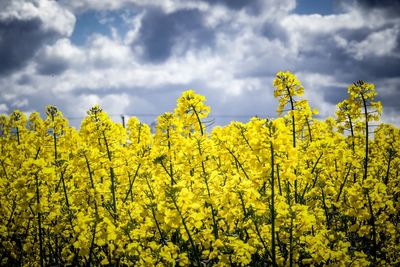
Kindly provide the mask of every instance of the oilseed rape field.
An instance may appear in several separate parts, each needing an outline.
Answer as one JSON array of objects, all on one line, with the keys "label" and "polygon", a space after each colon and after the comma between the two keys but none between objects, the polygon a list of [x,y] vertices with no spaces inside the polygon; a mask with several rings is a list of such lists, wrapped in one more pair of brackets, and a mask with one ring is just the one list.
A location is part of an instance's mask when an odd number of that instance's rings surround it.
[{"label": "oilseed rape field", "polygon": [[291,72],[278,72],[273,83],[274,95],[279,104],[277,119],[253,118],[246,123],[236,122],[207,131],[204,122],[210,111],[205,98],[191,90],[184,92],[178,100],[174,112],[162,114],[157,119],[156,132],[152,134],[149,126],[132,116],[125,127],[112,121],[100,106],[93,106],[87,113],[79,130],[69,126],[61,111],[56,106],[47,106],[45,119],[35,112],[27,116],[18,110],[0,117],[0,265],[5,266],[374,266],[400,266],[400,260],[400,131],[396,126],[380,123],[381,105],[376,99],[374,84],[358,81],[348,87],[348,98],[337,104],[335,117],[322,120],[313,117],[317,113],[302,96],[304,90],[299,80]]}]

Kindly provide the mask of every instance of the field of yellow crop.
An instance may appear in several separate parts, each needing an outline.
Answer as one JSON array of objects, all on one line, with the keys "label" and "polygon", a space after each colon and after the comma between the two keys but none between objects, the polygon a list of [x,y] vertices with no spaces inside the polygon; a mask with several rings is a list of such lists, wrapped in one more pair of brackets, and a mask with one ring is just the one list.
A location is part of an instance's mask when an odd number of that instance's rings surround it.
[{"label": "field of yellow crop", "polygon": [[279,103],[277,119],[255,118],[246,123],[233,122],[227,126],[206,130],[203,122],[210,110],[203,97],[189,90],[182,94],[173,113],[166,113],[158,117],[155,135],[151,134],[149,126],[132,117],[125,128],[111,120],[99,106],[92,106],[78,131],[69,126],[67,120],[55,106],[47,106],[45,119],[41,119],[38,113],[33,113],[27,118],[20,110],[0,117],[0,266],[62,266],[66,265],[155,266],[400,266],[400,260],[400,154],[400,131],[395,126],[379,123],[381,105],[375,99],[374,85],[359,81],[349,86],[347,99],[337,105],[336,117],[323,120],[312,118],[316,113],[302,97],[304,89],[295,76],[288,72],[279,72],[274,81],[274,95]]}]

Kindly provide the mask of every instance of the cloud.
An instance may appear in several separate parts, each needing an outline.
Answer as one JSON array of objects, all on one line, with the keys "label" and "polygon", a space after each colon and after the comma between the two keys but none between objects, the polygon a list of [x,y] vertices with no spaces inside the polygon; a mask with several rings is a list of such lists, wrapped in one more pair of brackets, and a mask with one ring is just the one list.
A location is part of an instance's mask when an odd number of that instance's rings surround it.
[{"label": "cloud", "polygon": [[141,24],[140,33],[140,43],[142,46],[144,51],[143,55],[144,59],[153,62],[161,62],[166,60],[173,52],[182,54],[184,52],[200,46],[212,46],[214,35],[212,31],[203,26],[203,14],[197,10],[181,10],[166,14],[161,10],[157,9],[149,9],[144,16]]},{"label": "cloud", "polygon": [[230,8],[237,9],[241,9],[245,7],[252,6],[252,2],[250,1],[232,0],[206,0],[204,1],[210,4],[219,4],[224,5]]},{"label": "cloud", "polygon": [[400,11],[400,2],[397,0],[355,0],[355,3],[359,6],[365,9],[379,9],[384,10],[386,11],[388,15],[397,16],[399,16],[398,15]]},{"label": "cloud", "polygon": [[[265,1],[257,0],[246,1],[238,0],[202,0],[207,3],[214,8],[216,6],[223,6],[231,10],[240,11],[244,11],[247,13],[254,15],[260,15],[265,9],[264,7],[268,5],[273,8],[280,5],[278,4],[277,6],[277,1],[273,1],[269,0]],[[291,8],[291,5],[286,5],[288,1],[282,1],[282,6],[285,6]],[[291,3],[295,2],[293,1],[289,1]]]},{"label": "cloud", "polygon": [[[360,3],[363,1],[354,1],[352,5],[347,5],[342,13],[323,16],[318,14],[312,15],[304,15],[290,14],[281,21],[282,28],[286,29],[288,47],[293,53],[298,55],[293,69],[298,72],[314,73],[320,75],[319,80],[321,89],[319,94],[325,96],[321,100],[326,107],[341,100],[346,96],[340,88],[347,88],[346,84],[350,84],[356,80],[362,79],[377,84],[378,93],[385,93],[388,89],[380,85],[382,80],[399,77],[400,62],[399,27],[400,23],[399,16],[390,17],[386,15],[390,8],[389,1],[384,1],[388,5],[379,7],[372,3]],[[399,106],[390,101],[384,101],[384,110],[397,110]],[[323,86],[328,76],[341,83],[341,87],[332,85]],[[396,99],[396,93],[391,95]],[[400,84],[396,80],[397,88]]]},{"label": "cloud", "polygon": [[0,103],[0,114],[3,114],[8,112],[8,108],[7,104],[2,103],[1,105]]},{"label": "cloud", "polygon": [[102,11],[107,10],[118,10],[124,8],[158,8],[162,9],[166,13],[172,13],[178,10],[189,9],[196,9],[196,8],[204,10],[207,6],[205,2],[194,0],[155,0],[151,1],[145,0],[104,0],[100,1],[94,0],[85,0],[77,1],[63,0],[59,0],[60,4],[64,6],[75,13],[81,13],[85,12],[89,10],[98,10]]},{"label": "cloud", "polygon": [[2,63],[0,66],[0,75],[4,75],[22,67],[31,59],[42,45],[50,41],[63,36],[69,36],[72,32],[75,22],[75,18],[73,14],[59,6],[56,1],[38,0],[27,1],[21,0],[6,0],[1,2],[0,7],[0,56]]},{"label": "cloud", "polygon": [[37,68],[38,73],[42,75],[58,75],[62,73],[70,67],[77,67],[83,63],[84,57],[84,52],[78,48],[72,45],[68,38],[58,39],[58,41],[52,45],[45,45],[38,53],[36,58]]},{"label": "cloud", "polygon": [[[380,31],[382,27],[386,24],[386,19],[378,14],[372,13],[367,15],[357,9],[353,9],[346,13],[323,16],[318,14],[304,15],[291,14],[282,19],[282,28],[286,29],[290,47],[294,52],[303,53],[311,51],[313,53],[320,51],[328,53],[334,49],[339,48],[346,51],[349,43],[353,44],[352,54],[356,54],[366,45],[355,45],[359,40],[354,40],[361,32],[363,38],[367,38],[364,35],[372,34],[376,31]],[[324,41],[328,38],[334,40],[336,47]],[[372,41],[377,42],[377,34],[372,36],[372,40],[366,40],[367,43]]]},{"label": "cloud", "polygon": [[20,109],[28,105],[29,102],[27,98],[22,98],[24,99],[19,99],[15,100],[12,104],[13,107],[16,108]]},{"label": "cloud", "polygon": [[[356,80],[362,79],[375,84],[384,106],[385,118],[392,121],[399,109],[397,102],[400,98],[399,87],[399,19],[395,16],[386,16],[388,10],[355,2],[337,13],[328,15],[300,15],[295,13],[296,0],[276,1],[272,0],[260,1],[182,1],[107,0],[61,1],[52,4],[58,12],[79,16],[89,12],[104,12],[94,18],[99,20],[98,27],[109,27],[112,31],[99,31],[88,35],[83,43],[74,43],[70,37],[71,29],[44,30],[48,20],[37,14],[31,16],[40,30],[29,29],[34,34],[23,41],[37,45],[17,63],[11,61],[8,75],[0,76],[0,87],[4,89],[0,97],[3,108],[11,109],[19,106],[25,110],[43,109],[46,104],[58,105],[68,116],[80,119],[93,104],[98,103],[119,121],[119,114],[147,113],[156,114],[173,110],[177,99],[183,90],[192,89],[206,96],[212,109],[211,115],[247,115],[276,116],[277,100],[273,98],[272,81],[277,70],[289,70],[295,72],[303,83],[311,106],[319,108],[321,117],[333,115],[336,103],[347,97],[347,86]],[[216,123],[226,123],[232,120],[248,120],[246,116],[232,117],[217,117]],[[13,19],[14,23],[33,24],[26,17]],[[1,33],[1,38],[11,39],[12,32],[8,31],[9,36]],[[50,37],[34,36],[49,32],[54,33]],[[121,30],[119,23],[124,23],[125,30]],[[124,16],[118,20],[112,16]]]},{"label": "cloud", "polygon": [[128,94],[110,94],[104,95],[100,97],[95,94],[83,94],[78,96],[79,100],[78,108],[78,112],[73,111],[69,108],[67,110],[69,114],[85,114],[90,108],[96,104],[98,104],[105,110],[113,110],[113,115],[118,114],[124,114],[126,109],[130,103]]},{"label": "cloud", "polygon": [[393,53],[398,46],[399,26],[398,27],[385,29],[381,31],[373,32],[370,34],[363,40],[359,42],[355,41],[352,41],[349,43],[344,39],[337,37],[337,43],[341,46],[350,54],[357,60],[362,60],[366,57],[374,57],[391,56],[400,57],[400,54],[395,54]]}]

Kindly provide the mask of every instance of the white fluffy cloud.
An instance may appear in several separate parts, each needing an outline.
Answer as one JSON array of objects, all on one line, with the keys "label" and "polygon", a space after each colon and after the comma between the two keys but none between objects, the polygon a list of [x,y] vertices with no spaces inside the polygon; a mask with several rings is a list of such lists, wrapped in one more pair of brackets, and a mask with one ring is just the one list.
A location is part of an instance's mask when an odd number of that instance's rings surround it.
[{"label": "white fluffy cloud", "polygon": [[5,21],[5,22],[14,20],[23,21],[35,19],[38,19],[42,22],[41,26],[43,31],[53,31],[58,33],[63,36],[69,36],[73,32],[75,21],[75,16],[69,11],[58,4],[57,1],[39,0],[3,0],[0,4],[0,21]]},{"label": "white fluffy cloud", "polygon": [[394,27],[371,33],[366,38],[359,42],[355,41],[347,42],[344,38],[337,37],[337,43],[341,46],[350,54],[357,60],[362,60],[366,57],[372,57],[391,56],[400,57],[400,55],[394,53],[396,48],[398,45],[397,41],[399,37],[399,27]]},{"label": "white fluffy cloud", "polygon": [[199,9],[204,10],[208,8],[208,4],[199,1],[189,0],[154,0],[150,1],[144,0],[104,0],[100,1],[94,0],[60,0],[61,4],[69,9],[79,13],[80,12],[88,10],[117,10],[122,8],[135,6],[138,7],[153,7],[162,8],[165,12],[170,13],[180,9]]},{"label": "white fluffy cloud", "polygon": [[9,110],[7,105],[3,103],[1,104],[0,105],[0,114],[5,113],[7,113]]},{"label": "white fluffy cloud", "polygon": [[69,37],[72,33],[75,25],[75,18],[74,14],[59,5],[56,1],[40,0],[5,0],[0,2],[0,58],[1,62],[0,69],[0,75],[7,75],[26,66],[32,59],[40,48],[45,44],[50,43],[59,38]]},{"label": "white fluffy cloud", "polygon": [[[324,16],[319,14],[303,15],[291,14],[283,18],[281,22],[282,27],[288,31],[292,51],[296,52],[313,50],[324,37],[334,36],[337,45],[359,59],[370,52],[375,53],[379,56],[385,55],[396,47],[396,39],[399,31],[398,27],[380,31],[381,28],[390,21],[395,24],[394,22],[400,22],[399,20],[386,19],[381,11],[375,11],[366,13],[358,9],[350,9],[347,13],[327,15]],[[361,30],[372,32],[365,40],[359,42],[346,39],[353,36],[343,36],[344,33],[349,32],[363,31]]]},{"label": "white fluffy cloud", "polygon": [[87,110],[95,104],[99,104],[105,111],[112,110],[112,114],[124,114],[126,108],[130,103],[128,94],[111,94],[101,97],[95,94],[83,94],[78,96],[78,106],[75,106],[74,103],[69,103],[72,105],[67,108],[71,115],[71,109],[78,108],[77,114],[85,114]]}]

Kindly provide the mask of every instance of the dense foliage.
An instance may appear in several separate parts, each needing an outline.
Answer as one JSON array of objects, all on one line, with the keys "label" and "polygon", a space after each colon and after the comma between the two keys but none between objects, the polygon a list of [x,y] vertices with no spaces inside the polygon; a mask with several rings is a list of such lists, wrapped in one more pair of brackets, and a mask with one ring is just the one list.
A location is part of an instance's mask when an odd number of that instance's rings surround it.
[{"label": "dense foliage", "polygon": [[151,134],[149,126],[132,117],[125,128],[111,120],[98,105],[90,108],[78,131],[68,125],[68,121],[56,107],[48,105],[44,121],[36,112],[27,118],[20,110],[0,117],[0,249],[1,265],[81,265],[212,266],[274,265],[279,266],[305,265],[328,266],[400,265],[400,205],[399,201],[400,133],[398,128],[385,123],[371,128],[371,122],[380,120],[381,106],[375,99],[374,85],[359,81],[348,87],[349,98],[337,105],[336,119],[330,118],[324,121],[313,118],[314,113],[302,96],[304,89],[294,75],[288,72],[279,72],[274,80],[275,96],[279,100],[278,119],[253,118],[247,123],[234,122],[224,127],[215,127],[212,132],[206,131],[203,121],[210,111],[204,97],[187,90],[179,99],[175,111],[159,116],[155,134]]}]

